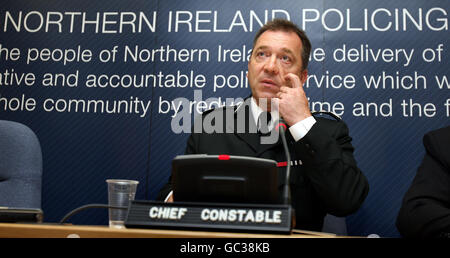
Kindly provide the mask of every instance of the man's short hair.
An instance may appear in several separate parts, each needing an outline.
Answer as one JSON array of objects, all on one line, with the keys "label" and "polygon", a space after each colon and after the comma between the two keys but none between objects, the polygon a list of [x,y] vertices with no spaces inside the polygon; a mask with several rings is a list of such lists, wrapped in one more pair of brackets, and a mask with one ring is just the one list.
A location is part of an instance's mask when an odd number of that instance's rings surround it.
[{"label": "man's short hair", "polygon": [[253,49],[258,39],[264,32],[269,31],[276,31],[293,32],[297,34],[301,40],[302,44],[302,53],[301,53],[303,69],[306,69],[308,65],[311,48],[311,44],[305,32],[292,22],[287,20],[281,19],[275,19],[268,22],[259,30],[255,36],[253,43]]}]

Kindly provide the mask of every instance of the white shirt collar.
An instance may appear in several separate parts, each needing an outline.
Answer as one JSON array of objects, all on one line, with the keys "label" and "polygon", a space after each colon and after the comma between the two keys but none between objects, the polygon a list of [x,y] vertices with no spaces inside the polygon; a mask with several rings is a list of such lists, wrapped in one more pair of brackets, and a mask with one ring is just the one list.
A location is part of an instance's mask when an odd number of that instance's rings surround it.
[{"label": "white shirt collar", "polygon": [[[256,125],[258,124],[258,120],[259,116],[263,111],[258,105],[256,102],[256,101],[252,95],[251,100],[251,104],[250,106],[253,117]],[[270,131],[272,129],[276,120],[277,122],[280,116],[278,111],[271,110],[270,115],[271,113],[271,121],[270,121],[268,126]]]}]

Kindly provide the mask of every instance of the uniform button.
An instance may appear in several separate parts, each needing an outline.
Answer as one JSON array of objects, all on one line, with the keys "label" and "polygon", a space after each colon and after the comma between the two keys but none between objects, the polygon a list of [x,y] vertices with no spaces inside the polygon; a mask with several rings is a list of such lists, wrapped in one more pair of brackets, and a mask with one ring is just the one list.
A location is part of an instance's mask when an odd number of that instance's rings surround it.
[{"label": "uniform button", "polygon": [[310,144],[308,143],[307,143],[304,145],[308,148],[310,148]]}]

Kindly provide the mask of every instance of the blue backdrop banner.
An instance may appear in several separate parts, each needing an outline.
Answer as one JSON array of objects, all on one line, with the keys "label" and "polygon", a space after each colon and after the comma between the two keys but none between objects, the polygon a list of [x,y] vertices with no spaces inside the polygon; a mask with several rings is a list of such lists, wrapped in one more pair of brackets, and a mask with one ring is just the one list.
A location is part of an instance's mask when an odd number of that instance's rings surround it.
[{"label": "blue backdrop banner", "polygon": [[[168,179],[171,170],[170,163],[173,157],[184,152],[190,122],[194,116],[214,107],[235,104],[250,94],[246,73],[254,35],[264,23],[275,18],[289,19],[305,30],[313,45],[309,68],[309,76],[304,86],[311,109],[333,111],[344,119],[349,127],[355,149],[355,159],[370,183],[370,192],[361,209],[347,218],[348,234],[363,236],[374,234],[389,237],[399,237],[395,221],[404,194],[410,184],[423,157],[422,136],[427,132],[450,124],[449,65],[448,0],[379,1],[343,0],[306,1],[302,0],[270,1],[266,0],[214,1],[205,0],[61,1],[16,1],[4,1],[0,8],[0,118],[24,123],[35,131],[42,145],[44,164],[42,207],[48,222],[57,222],[70,210],[88,203],[107,203],[106,178],[134,179],[140,181],[136,199],[153,199]],[[72,223],[107,224],[107,211],[87,211],[84,215],[75,216]],[[180,119],[180,114],[187,114],[187,119]]]}]

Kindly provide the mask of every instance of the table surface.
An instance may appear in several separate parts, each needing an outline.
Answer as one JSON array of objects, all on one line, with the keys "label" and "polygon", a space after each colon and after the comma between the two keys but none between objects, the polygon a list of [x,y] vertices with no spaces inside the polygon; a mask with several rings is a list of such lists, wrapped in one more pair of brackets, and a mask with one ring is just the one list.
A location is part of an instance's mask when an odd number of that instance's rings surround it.
[{"label": "table surface", "polygon": [[177,230],[151,229],[142,229],[128,228],[118,229],[105,226],[92,226],[64,224],[32,224],[10,223],[0,223],[0,238],[72,238],[136,238],[333,238],[337,235],[327,233],[307,231],[295,230],[290,234],[270,234],[248,233],[216,232],[199,231]]}]

